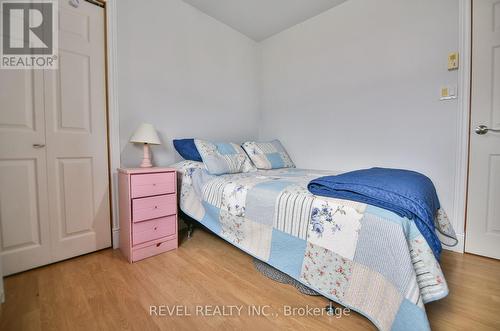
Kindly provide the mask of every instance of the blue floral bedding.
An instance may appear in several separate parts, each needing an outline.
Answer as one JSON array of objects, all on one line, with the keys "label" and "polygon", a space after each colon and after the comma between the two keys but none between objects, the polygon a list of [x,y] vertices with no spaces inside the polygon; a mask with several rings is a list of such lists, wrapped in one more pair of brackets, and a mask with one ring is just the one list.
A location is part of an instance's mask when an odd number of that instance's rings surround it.
[{"label": "blue floral bedding", "polygon": [[[253,256],[269,264],[332,300],[362,314],[372,321],[380,330],[430,330],[424,304],[445,297],[448,293],[448,288],[439,264],[426,241],[413,221],[386,210],[362,203],[313,195],[307,189],[307,184],[314,178],[333,174],[329,172],[289,168],[258,171],[217,176],[209,175],[202,162],[184,161],[173,166],[178,170],[180,187],[180,207],[184,213],[197,220],[219,236]],[[440,232],[452,235],[453,230],[444,212],[440,210],[435,222],[436,227]]]},{"label": "blue floral bedding", "polygon": [[441,208],[434,185],[430,179],[423,174],[413,171],[400,169],[378,168],[371,168],[348,172],[333,176],[325,176],[314,179],[308,184],[309,191],[315,195],[356,201],[372,205],[392,211],[401,216],[412,220],[425,238],[439,262],[442,247],[435,229],[434,220],[437,210]]}]

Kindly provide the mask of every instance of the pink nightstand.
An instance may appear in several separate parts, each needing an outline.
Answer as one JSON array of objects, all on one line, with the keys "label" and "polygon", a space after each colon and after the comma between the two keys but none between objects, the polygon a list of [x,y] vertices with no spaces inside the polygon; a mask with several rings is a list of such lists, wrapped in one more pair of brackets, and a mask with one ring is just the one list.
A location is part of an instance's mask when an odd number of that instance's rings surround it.
[{"label": "pink nightstand", "polygon": [[171,250],[178,248],[177,223],[177,197],[176,170],[169,168],[139,168],[135,169],[119,169],[120,240],[120,249],[129,262],[133,262]]}]

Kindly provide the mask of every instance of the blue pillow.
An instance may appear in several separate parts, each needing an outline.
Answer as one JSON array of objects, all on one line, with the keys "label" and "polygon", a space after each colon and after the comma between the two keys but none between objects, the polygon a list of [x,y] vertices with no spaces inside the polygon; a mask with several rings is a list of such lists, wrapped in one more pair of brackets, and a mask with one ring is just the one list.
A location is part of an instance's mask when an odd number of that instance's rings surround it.
[{"label": "blue pillow", "polygon": [[191,139],[174,139],[173,142],[175,148],[178,153],[186,160],[190,160],[195,161],[202,162],[202,159],[200,154],[196,146],[193,138],[189,138]]}]

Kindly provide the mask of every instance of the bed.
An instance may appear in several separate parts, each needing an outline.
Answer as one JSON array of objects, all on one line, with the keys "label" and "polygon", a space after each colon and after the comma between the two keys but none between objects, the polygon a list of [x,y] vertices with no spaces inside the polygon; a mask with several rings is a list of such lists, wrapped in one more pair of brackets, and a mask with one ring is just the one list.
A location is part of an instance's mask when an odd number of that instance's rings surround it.
[{"label": "bed", "polygon": [[[316,196],[307,191],[307,184],[314,178],[331,174],[331,172],[289,168],[255,171],[217,176],[211,175],[206,171],[203,163],[194,161],[183,161],[174,165],[178,172],[180,191],[180,207],[183,213],[196,220],[214,233],[245,252],[283,272],[329,299],[364,315],[380,330],[430,330],[424,304],[443,298],[448,294],[448,287],[439,264],[426,241],[413,222],[384,209],[352,201]],[[453,230],[444,212],[439,210],[435,223],[440,233],[454,235]]]}]

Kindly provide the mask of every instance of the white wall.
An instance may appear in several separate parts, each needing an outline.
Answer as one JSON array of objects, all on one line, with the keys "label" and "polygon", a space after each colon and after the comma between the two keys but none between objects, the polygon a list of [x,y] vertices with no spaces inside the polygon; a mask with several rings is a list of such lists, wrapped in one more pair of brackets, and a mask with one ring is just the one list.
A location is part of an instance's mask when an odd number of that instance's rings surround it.
[{"label": "white wall", "polygon": [[122,167],[138,166],[141,160],[142,150],[140,146],[133,146],[128,141],[134,130],[142,121],[154,123],[162,138],[165,145],[152,147],[156,165],[168,165],[174,162],[178,157],[172,146],[172,139],[180,137],[203,137],[210,139],[240,141],[257,137],[258,106],[257,67],[257,44],[245,36],[179,0],[163,0],[147,1],[119,0],[117,4],[118,63],[118,84],[120,127],[120,142]]},{"label": "white wall", "polygon": [[157,165],[167,165],[178,159],[170,141],[177,137],[205,137],[209,139],[240,141],[253,138],[282,140],[299,167],[338,170],[349,170],[366,167],[381,166],[413,169],[427,174],[435,183],[443,206],[451,217],[453,213],[453,195],[456,166],[458,107],[457,101],[439,101],[440,85],[457,85],[457,73],[446,70],[447,53],[458,49],[458,0],[351,0],[268,39],[258,44],[232,29],[179,0],[149,1],[146,6],[140,1],[120,0],[118,4],[118,83],[122,166],[135,166],[140,162],[141,149],[128,143],[130,135],[142,121],[153,122],[166,144],[152,148]]},{"label": "white wall", "polygon": [[343,4],[268,39],[261,43],[261,111],[262,115],[261,139],[280,138],[299,167],[339,170],[350,170],[367,167],[378,166],[414,169],[428,175],[435,183],[442,204],[449,215],[453,215],[454,179],[456,165],[458,104],[456,100],[439,102],[440,85],[457,85],[457,73],[447,71],[447,54],[458,49],[458,0],[377,0],[349,0]]}]

